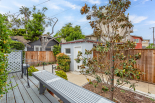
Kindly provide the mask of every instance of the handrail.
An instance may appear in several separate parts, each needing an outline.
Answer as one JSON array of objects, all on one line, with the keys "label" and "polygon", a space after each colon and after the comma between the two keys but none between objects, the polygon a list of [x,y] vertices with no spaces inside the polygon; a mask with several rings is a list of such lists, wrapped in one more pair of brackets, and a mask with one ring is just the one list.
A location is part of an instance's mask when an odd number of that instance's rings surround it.
[{"label": "handrail", "polygon": [[[35,63],[30,61],[31,62],[28,62],[26,61],[27,75],[27,88],[30,88],[29,82],[28,71],[28,65],[27,64],[30,63]],[[43,62],[43,71],[44,69],[44,61],[42,61],[35,59],[24,59],[26,58],[22,59],[23,60],[37,60],[37,62]],[[23,61],[22,64],[22,73],[21,78],[23,78]]]}]

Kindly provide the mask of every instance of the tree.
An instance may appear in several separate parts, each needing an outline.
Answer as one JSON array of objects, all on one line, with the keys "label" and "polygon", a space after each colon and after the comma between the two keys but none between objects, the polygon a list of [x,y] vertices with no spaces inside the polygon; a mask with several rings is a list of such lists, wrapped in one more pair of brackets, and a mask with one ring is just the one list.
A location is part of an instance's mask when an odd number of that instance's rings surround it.
[{"label": "tree", "polygon": [[39,35],[40,37],[43,33],[45,29],[44,25],[48,26],[47,25],[45,21],[45,14],[44,13],[47,9],[48,8],[44,7],[43,6],[42,13],[39,9],[36,13],[36,7],[34,6],[32,14],[33,19],[32,20],[28,20],[28,21],[25,27],[26,27],[26,31],[27,29],[28,34],[25,35],[25,39],[32,41],[38,40],[39,39]]},{"label": "tree", "polygon": [[[137,62],[135,61],[141,57],[141,53],[136,54],[134,55],[130,55],[130,50],[131,50],[135,47],[135,43],[128,41],[127,41],[120,45],[118,45],[119,42],[127,36],[128,29],[129,29],[133,26],[129,20],[128,16],[125,15],[125,12],[129,7],[131,3],[129,0],[109,0],[109,4],[105,6],[102,6],[98,9],[96,5],[92,6],[92,10],[90,14],[90,7],[89,7],[85,4],[86,5],[81,8],[81,14],[87,14],[86,18],[91,21],[89,22],[91,26],[94,30],[94,34],[101,37],[102,41],[102,43],[97,45],[96,47],[91,50],[86,50],[84,56],[82,52],[79,52],[77,57],[76,62],[83,61],[83,64],[79,67],[81,67],[81,73],[85,72],[85,73],[95,77],[98,83],[102,83],[102,85],[106,84],[111,86],[107,88],[110,92],[110,99],[113,100],[113,98],[114,92],[117,87],[122,86],[125,84],[129,84],[131,85],[129,86],[135,90],[135,83],[131,84],[129,80],[134,78],[139,79],[142,74],[140,70],[133,65]],[[96,58],[94,57],[92,58],[88,56],[93,53],[91,52],[93,51],[97,51],[98,53]],[[119,75],[119,77],[116,81],[116,85],[114,85],[114,76],[117,76],[115,75]],[[124,55],[123,51],[128,50],[129,50],[129,55]],[[104,90],[104,85],[101,89],[101,91]],[[86,65],[90,69],[85,69]],[[91,18],[93,18],[96,20],[91,20]],[[104,43],[104,48],[103,46]]]},{"label": "tree", "polygon": [[26,34],[26,29],[12,29],[12,33],[11,36],[24,36],[25,32]]},{"label": "tree", "polygon": [[[60,36],[66,40],[66,41],[70,41],[80,39],[84,39],[85,37],[85,35],[83,35],[81,30],[80,27],[81,26],[76,25],[74,28],[71,23],[66,24],[64,27],[62,27],[60,31],[59,31],[53,36],[55,37]],[[60,42],[61,39],[60,38],[56,38],[58,39],[56,40]]]},{"label": "tree", "polygon": [[155,46],[154,48],[153,43],[150,43],[148,47],[145,48],[150,49],[155,49]]}]

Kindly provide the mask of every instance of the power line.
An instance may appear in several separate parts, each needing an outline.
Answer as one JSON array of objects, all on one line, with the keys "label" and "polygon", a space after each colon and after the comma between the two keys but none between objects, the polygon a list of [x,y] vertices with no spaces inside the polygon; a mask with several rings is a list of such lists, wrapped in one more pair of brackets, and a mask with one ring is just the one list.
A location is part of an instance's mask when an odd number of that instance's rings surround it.
[{"label": "power line", "polygon": [[[37,6],[47,2],[51,0],[48,0],[46,1],[36,5]],[[18,12],[12,14],[16,15],[14,14],[18,13],[20,12]],[[34,7],[29,7],[32,8]]]},{"label": "power line", "polygon": [[[70,7],[69,9],[67,9],[63,11],[51,16],[52,17],[59,14],[71,9]],[[86,1],[83,2],[77,5],[80,5]],[[85,0],[88,1],[90,0]],[[72,8],[74,8],[73,6]]]}]

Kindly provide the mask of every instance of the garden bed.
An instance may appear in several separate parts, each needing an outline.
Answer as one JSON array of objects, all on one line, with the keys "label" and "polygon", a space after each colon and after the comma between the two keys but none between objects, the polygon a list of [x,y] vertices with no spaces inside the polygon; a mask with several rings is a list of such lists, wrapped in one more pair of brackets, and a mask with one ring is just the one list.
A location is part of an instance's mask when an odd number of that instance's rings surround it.
[{"label": "garden bed", "polygon": [[[148,98],[144,96],[137,94],[128,90],[120,89],[122,88],[117,88],[115,92],[114,93],[114,102],[119,103],[155,103],[155,100],[150,98]],[[109,99],[110,95],[110,92],[109,91],[105,92],[102,91],[101,93],[101,89],[98,88],[101,88],[101,84],[100,82],[96,88],[91,84],[87,84],[82,87],[93,92],[104,97]],[[109,87],[110,85],[105,84],[104,86],[105,86]],[[91,82],[96,83],[97,83],[95,80]]]}]

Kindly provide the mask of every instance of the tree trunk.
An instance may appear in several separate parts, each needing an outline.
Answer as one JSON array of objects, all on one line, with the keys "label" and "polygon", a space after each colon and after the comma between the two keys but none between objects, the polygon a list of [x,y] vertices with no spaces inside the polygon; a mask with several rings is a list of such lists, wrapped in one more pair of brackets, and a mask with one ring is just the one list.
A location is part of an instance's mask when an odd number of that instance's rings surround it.
[{"label": "tree trunk", "polygon": [[110,83],[110,100],[114,101],[113,100],[114,90],[114,49],[113,44],[110,50],[110,71],[111,75],[110,78],[111,76],[110,80],[111,78]]}]

